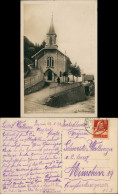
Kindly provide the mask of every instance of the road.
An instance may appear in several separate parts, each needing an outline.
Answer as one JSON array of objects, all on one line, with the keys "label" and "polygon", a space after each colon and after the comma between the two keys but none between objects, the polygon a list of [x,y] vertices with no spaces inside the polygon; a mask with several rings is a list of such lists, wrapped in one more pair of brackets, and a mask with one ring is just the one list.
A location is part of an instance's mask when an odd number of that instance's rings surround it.
[{"label": "road", "polygon": [[45,103],[46,99],[50,97],[54,91],[50,90],[50,87],[47,87],[43,89],[34,93],[29,94],[24,97],[24,113],[94,113],[94,109],[95,99],[94,97],[88,97],[88,99],[86,101],[78,102],[74,104],[63,107],[58,108],[52,107],[45,105]]}]

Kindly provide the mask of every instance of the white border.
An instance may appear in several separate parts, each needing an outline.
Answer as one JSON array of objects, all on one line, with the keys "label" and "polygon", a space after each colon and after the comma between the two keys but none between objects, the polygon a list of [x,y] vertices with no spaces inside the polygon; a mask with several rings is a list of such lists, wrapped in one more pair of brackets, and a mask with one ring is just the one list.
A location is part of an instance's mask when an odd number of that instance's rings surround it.
[{"label": "white border", "polygon": [[[40,0],[38,1],[32,1],[34,0],[28,1],[23,1],[21,0],[20,5],[20,70],[21,74],[20,79],[21,79],[20,84],[20,92],[21,96],[20,97],[20,116],[23,117],[33,117],[31,118],[38,117],[42,118],[45,117],[49,118],[54,117],[61,117],[59,118],[68,117],[66,118],[73,117],[97,117],[97,111],[98,107],[97,104],[98,100],[97,96],[97,68],[96,66],[95,79],[95,113],[70,113],[72,114],[64,113],[40,113],[34,114],[36,113],[30,113],[28,114],[24,113],[24,72],[23,68],[24,60],[23,55],[24,57],[24,50],[23,39],[24,31],[23,14],[23,5],[26,4],[37,4],[42,2],[43,3],[47,3],[47,0],[45,1]],[[69,4],[70,3],[73,2],[68,0]],[[96,44],[97,42],[97,36],[96,37]],[[96,59],[97,61],[97,56]],[[98,65],[97,62],[96,64]],[[96,0],[92,0],[94,1]],[[50,2],[49,0],[48,2]],[[95,19],[97,19],[96,17]],[[97,35],[97,31],[96,34]]]}]

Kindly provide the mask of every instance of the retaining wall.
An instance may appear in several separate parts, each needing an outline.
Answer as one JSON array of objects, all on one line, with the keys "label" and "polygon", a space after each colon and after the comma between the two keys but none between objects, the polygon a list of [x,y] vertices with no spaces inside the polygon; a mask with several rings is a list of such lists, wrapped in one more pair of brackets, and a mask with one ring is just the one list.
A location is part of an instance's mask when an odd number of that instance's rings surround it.
[{"label": "retaining wall", "polygon": [[30,87],[25,89],[24,91],[24,95],[25,95],[38,91],[44,87],[45,83],[45,81],[43,80],[34,85]]},{"label": "retaining wall", "polygon": [[73,104],[77,102],[86,100],[85,90],[84,86],[80,85],[82,86],[78,86],[65,91],[64,93],[64,91],[58,94],[53,95],[49,98],[45,104],[49,106],[56,107],[61,107],[69,104]]}]

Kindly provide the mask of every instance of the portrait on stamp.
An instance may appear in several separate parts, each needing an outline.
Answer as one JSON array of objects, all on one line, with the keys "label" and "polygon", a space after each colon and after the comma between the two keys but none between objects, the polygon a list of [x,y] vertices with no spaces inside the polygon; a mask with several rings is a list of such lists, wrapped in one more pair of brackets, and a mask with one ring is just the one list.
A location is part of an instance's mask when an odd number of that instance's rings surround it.
[{"label": "portrait on stamp", "polygon": [[108,138],[108,120],[96,120],[98,119],[94,120],[93,136],[95,138]]},{"label": "portrait on stamp", "polygon": [[97,0],[88,0],[84,1],[78,0],[76,1],[21,1],[21,116],[26,116],[31,117],[35,115],[45,114],[62,115],[64,114],[69,115],[97,116]]}]

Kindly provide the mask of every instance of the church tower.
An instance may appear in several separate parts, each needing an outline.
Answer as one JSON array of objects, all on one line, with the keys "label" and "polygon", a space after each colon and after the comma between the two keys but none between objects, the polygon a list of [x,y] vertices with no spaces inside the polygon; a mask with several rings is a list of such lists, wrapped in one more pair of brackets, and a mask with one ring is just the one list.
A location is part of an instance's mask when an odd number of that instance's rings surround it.
[{"label": "church tower", "polygon": [[54,48],[55,49],[56,48],[57,50],[58,46],[56,44],[56,39],[57,35],[56,35],[53,23],[53,14],[52,16],[51,22],[50,26],[48,34],[47,32],[47,37],[46,44],[45,48],[53,49]]}]

